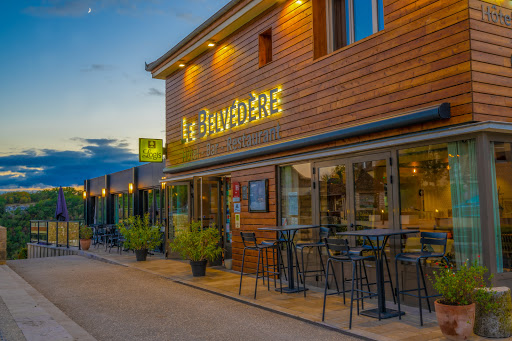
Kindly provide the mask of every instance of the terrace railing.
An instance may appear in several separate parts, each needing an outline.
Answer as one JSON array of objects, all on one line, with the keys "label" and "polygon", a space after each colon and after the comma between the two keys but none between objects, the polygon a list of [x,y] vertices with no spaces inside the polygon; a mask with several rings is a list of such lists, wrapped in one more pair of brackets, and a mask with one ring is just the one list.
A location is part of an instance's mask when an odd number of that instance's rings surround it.
[{"label": "terrace railing", "polygon": [[30,242],[39,244],[60,246],[69,248],[70,246],[79,247],[80,249],[79,236],[79,227],[85,222],[82,220],[67,221],[45,220],[31,220]]}]

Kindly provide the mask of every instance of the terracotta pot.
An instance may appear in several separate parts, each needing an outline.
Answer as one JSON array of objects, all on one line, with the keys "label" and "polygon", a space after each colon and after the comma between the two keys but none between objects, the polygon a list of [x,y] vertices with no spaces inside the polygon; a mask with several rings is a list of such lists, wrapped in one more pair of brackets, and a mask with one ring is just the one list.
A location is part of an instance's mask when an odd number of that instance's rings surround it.
[{"label": "terracotta pot", "polygon": [[81,249],[85,251],[89,250],[91,243],[91,239],[80,239],[80,245]]},{"label": "terracotta pot", "polygon": [[445,305],[435,301],[436,314],[439,326],[444,336],[450,340],[467,340],[472,336],[475,319],[475,304],[460,306]]}]

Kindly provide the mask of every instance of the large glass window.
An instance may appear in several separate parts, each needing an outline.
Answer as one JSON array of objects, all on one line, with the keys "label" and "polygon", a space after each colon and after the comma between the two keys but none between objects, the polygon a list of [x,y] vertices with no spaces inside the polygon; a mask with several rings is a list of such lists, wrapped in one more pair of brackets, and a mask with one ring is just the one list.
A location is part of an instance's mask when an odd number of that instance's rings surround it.
[{"label": "large glass window", "polygon": [[491,144],[491,152],[493,156],[491,164],[493,176],[492,181],[492,189],[494,208],[495,232],[497,267],[498,272],[508,272],[512,271],[512,143],[495,142]]},{"label": "large glass window", "polygon": [[169,239],[173,239],[176,231],[180,229],[186,228],[189,224],[189,189],[188,185],[174,185],[169,187],[169,199],[168,197],[170,222],[169,226],[168,237]]},{"label": "large glass window", "polygon": [[[446,257],[455,264],[462,264],[467,258],[471,261],[477,258],[481,253],[480,205],[476,169],[476,161],[475,140],[467,140],[412,148],[399,151],[401,222],[402,229],[418,229],[429,232],[445,232],[448,236]],[[419,251],[420,245],[420,240],[418,236],[406,238],[403,251]]]},{"label": "large glass window", "polygon": [[319,168],[319,181],[320,207],[319,212],[321,225],[330,227],[332,231],[347,231],[348,218],[347,201],[347,184],[346,165],[338,165]]},{"label": "large glass window", "polygon": [[330,20],[328,32],[330,36],[330,51],[334,51],[340,48],[365,38],[379,31],[384,29],[383,0],[327,0],[328,16]]},{"label": "large glass window", "polygon": [[281,167],[280,171],[281,209],[281,225],[301,224],[306,225],[312,223],[311,182],[311,166],[308,162],[307,164],[300,164]]}]

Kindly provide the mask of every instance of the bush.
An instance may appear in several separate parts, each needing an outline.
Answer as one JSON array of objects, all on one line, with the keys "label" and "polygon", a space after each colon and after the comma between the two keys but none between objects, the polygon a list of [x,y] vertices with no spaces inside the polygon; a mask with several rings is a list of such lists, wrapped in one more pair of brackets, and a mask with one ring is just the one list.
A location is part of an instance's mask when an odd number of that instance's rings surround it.
[{"label": "bush", "polygon": [[17,256],[18,259],[27,259],[28,257],[28,248],[26,247],[22,248],[21,248]]},{"label": "bush", "polygon": [[118,225],[121,233],[125,239],[124,244],[125,248],[136,250],[142,250],[146,249],[151,250],[157,248],[161,243],[161,239],[160,226],[150,226],[149,221],[149,214],[145,214],[143,218],[139,216],[133,216]]},{"label": "bush", "polygon": [[93,231],[92,228],[91,228],[86,225],[80,227],[79,232],[80,239],[86,240],[91,239],[93,235]]},{"label": "bush", "polygon": [[174,251],[179,253],[183,259],[188,259],[192,261],[201,261],[205,260],[212,261],[216,260],[222,253],[222,249],[219,245],[220,241],[220,235],[218,229],[213,225],[208,228],[204,229],[201,228],[201,223],[193,221],[190,225],[178,231],[177,232],[174,240],[169,243],[170,248]]}]

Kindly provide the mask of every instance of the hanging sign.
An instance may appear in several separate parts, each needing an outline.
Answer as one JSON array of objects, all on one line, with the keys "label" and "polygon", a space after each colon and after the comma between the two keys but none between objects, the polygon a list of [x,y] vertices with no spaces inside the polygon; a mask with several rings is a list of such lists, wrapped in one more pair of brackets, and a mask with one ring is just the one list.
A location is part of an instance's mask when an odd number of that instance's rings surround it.
[{"label": "hanging sign", "polygon": [[233,202],[239,202],[240,200],[240,183],[238,182],[233,182]]},{"label": "hanging sign", "polygon": [[139,162],[163,163],[163,139],[157,139],[139,138]]}]

